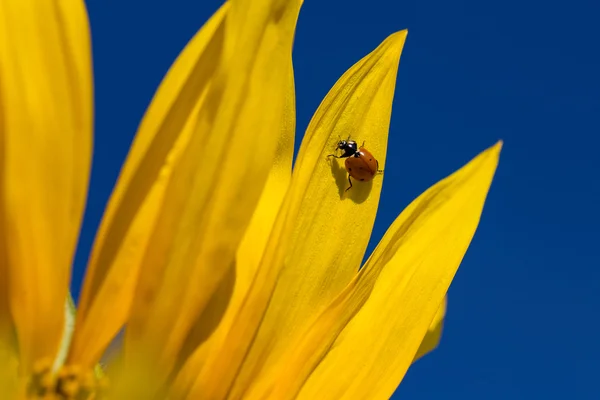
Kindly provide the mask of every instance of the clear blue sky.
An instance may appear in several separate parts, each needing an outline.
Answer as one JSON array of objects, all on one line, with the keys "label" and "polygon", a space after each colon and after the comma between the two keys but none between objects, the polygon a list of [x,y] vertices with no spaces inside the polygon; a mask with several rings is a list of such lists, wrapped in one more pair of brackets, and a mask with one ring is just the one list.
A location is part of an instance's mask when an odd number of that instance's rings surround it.
[{"label": "clear blue sky", "polygon": [[[600,343],[597,339],[600,322],[600,258],[598,254],[600,148],[600,61],[598,21],[600,2],[593,0],[569,2],[548,1],[342,0],[306,0],[300,17],[294,53],[297,88],[298,132],[301,136],[319,102],[343,72],[395,30],[410,29],[400,65],[391,128],[385,183],[370,251],[402,208],[431,184],[450,173],[500,138],[505,142],[500,164],[477,234],[450,289],[446,328],[440,349],[414,365],[393,398],[415,399],[600,399]],[[90,197],[72,286],[77,293],[94,232],[140,118],[165,72],[187,41],[220,4],[219,0],[132,0],[124,1],[88,0],[93,35],[96,94],[96,145]]]}]

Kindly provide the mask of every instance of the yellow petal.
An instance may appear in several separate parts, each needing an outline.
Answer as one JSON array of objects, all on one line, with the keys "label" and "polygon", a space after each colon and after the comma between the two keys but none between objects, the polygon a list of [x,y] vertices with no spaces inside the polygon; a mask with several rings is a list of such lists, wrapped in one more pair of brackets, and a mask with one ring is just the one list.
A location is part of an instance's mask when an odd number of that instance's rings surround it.
[{"label": "yellow petal", "polygon": [[[282,202],[287,191],[290,180],[294,145],[295,123],[295,93],[292,67],[290,63],[289,70],[289,86],[283,124],[279,143],[272,167],[259,202],[243,239],[237,252],[235,269],[236,275],[235,284],[232,295],[227,299],[223,296],[219,299],[214,296],[211,301],[212,305],[207,307],[206,313],[213,315],[218,313],[208,311],[224,306],[217,303],[221,302],[230,301],[224,305],[227,309],[215,332],[211,335],[209,339],[196,349],[178,376],[172,394],[176,398],[184,398],[188,393],[193,383],[203,367],[209,352],[217,350],[231,328],[232,323],[253,280],[262,257],[263,250],[266,244]],[[214,329],[212,325],[201,318],[200,326],[205,330]],[[185,343],[193,347],[193,343]]]},{"label": "yellow petal", "polygon": [[159,383],[171,373],[188,336],[222,281],[233,267],[237,249],[252,216],[267,178],[277,146],[287,90],[288,68],[299,2],[264,1],[232,1],[227,20],[223,59],[216,77],[199,112],[198,120],[189,144],[177,164],[167,188],[165,199],[143,262],[144,270],[139,281],[125,340],[126,358],[132,364],[155,370],[147,372]]},{"label": "yellow petal", "polygon": [[164,198],[166,188],[179,157],[188,144],[197,120],[198,111],[218,67],[218,55],[222,47],[225,15],[228,7],[226,2],[189,43],[173,65],[163,81],[145,115],[109,203],[98,233],[88,268],[77,315],[77,327],[69,356],[69,362],[90,366],[99,359],[103,351],[126,321],[133,299],[135,286],[145,252]]},{"label": "yellow petal", "polygon": [[18,360],[18,356],[15,344],[5,340],[0,342],[0,398],[5,399],[11,399],[16,398],[16,394],[18,389],[18,369],[19,365]]},{"label": "yellow petal", "polygon": [[[10,311],[9,295],[8,268],[6,245],[5,240],[0,240],[0,398],[12,398],[16,392],[18,377],[18,348],[15,336],[13,320]],[[5,232],[6,224],[4,220],[4,215],[0,212],[0,238],[6,238]],[[2,119],[2,111],[0,107],[0,124]],[[0,138],[4,135],[0,128]],[[0,195],[0,205],[4,201]],[[0,147],[2,142],[0,139]]]},{"label": "yellow petal", "polygon": [[[403,31],[392,35],[375,50],[345,73],[324,100],[309,126],[298,157],[290,190],[283,209],[278,218],[259,271],[241,311],[220,348],[211,355],[194,388],[195,392],[219,398],[233,385],[228,398],[241,398],[251,383],[264,371],[268,370],[283,352],[288,350],[286,345],[291,336],[301,331],[356,274],[369,239],[377,209],[382,180],[382,176],[376,176],[373,181],[362,184],[357,182],[346,198],[344,194],[347,182],[345,169],[335,160],[328,160],[327,155],[334,151],[339,135],[345,138],[350,134],[358,140],[366,140],[368,148],[375,154],[383,168],[392,101],[399,58],[407,33]],[[263,311],[270,299],[268,308],[262,319]],[[244,351],[252,344],[249,354]]]},{"label": "yellow petal", "polygon": [[346,289],[334,300],[281,361],[278,374],[271,377],[271,381],[258,389],[248,398],[258,398],[268,393],[270,398],[331,399],[349,398],[364,399],[388,399],[400,382],[411,363],[442,301],[477,227],[485,199],[497,165],[501,144],[499,143],[481,154],[460,170],[430,188],[407,207],[392,225],[364,267]]},{"label": "yellow petal", "polygon": [[36,359],[54,357],[60,344],[71,264],[86,198],[92,146],[92,86],[89,33],[87,15],[83,0],[46,1],[23,0],[0,2],[0,130],[2,137],[2,176],[1,211],[4,215],[3,237],[6,242],[11,310],[16,328],[23,367],[27,370]]},{"label": "yellow petal", "polygon": [[448,299],[444,298],[443,302],[436,313],[432,322],[429,327],[423,340],[416,354],[413,362],[417,360],[435,349],[438,345],[440,341],[446,312],[447,304],[447,300]]},{"label": "yellow petal", "polygon": [[[0,398],[12,399],[16,394],[18,378],[18,352],[16,340],[14,333],[14,325],[10,313],[8,293],[8,281],[6,255],[5,242],[0,240],[0,342]],[[0,237],[5,237],[2,231],[5,227],[4,223],[0,222]],[[3,215],[0,214],[0,221]]]}]

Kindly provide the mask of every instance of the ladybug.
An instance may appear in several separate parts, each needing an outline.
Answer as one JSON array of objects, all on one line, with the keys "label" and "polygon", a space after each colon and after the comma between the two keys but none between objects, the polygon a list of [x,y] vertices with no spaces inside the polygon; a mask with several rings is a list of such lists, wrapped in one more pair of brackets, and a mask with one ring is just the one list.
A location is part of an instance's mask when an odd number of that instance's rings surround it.
[{"label": "ladybug", "polygon": [[345,190],[347,191],[352,188],[352,178],[361,181],[370,181],[379,172],[383,172],[383,170],[379,170],[378,162],[372,154],[371,152],[364,148],[364,141],[362,146],[358,147],[357,142],[349,138],[346,140],[340,140],[337,144],[336,150],[342,150],[343,154],[340,156],[333,154],[328,155],[328,157],[342,158],[346,158],[345,163],[345,168],[349,174],[348,179],[350,186]]}]

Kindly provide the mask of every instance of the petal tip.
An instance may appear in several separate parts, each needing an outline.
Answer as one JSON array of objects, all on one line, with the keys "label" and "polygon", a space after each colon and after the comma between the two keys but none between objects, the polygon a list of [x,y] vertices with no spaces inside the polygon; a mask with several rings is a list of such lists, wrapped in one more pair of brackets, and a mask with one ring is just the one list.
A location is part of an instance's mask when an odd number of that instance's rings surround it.
[{"label": "petal tip", "polygon": [[380,52],[381,57],[391,61],[393,65],[397,66],[404,46],[408,31],[405,29],[400,31],[390,34],[381,44],[375,52]]},{"label": "petal tip", "polygon": [[403,29],[403,30],[395,32],[388,36],[387,41],[389,41],[391,45],[399,46],[403,46],[406,39],[408,33],[408,29]]},{"label": "petal tip", "polygon": [[494,158],[499,159],[503,146],[503,140],[498,140],[494,145],[489,148],[489,152]]},{"label": "petal tip", "polygon": [[484,158],[489,160],[493,159],[498,160],[500,156],[501,151],[503,147],[503,140],[498,140],[495,144],[489,147],[479,154],[482,156],[482,160]]}]

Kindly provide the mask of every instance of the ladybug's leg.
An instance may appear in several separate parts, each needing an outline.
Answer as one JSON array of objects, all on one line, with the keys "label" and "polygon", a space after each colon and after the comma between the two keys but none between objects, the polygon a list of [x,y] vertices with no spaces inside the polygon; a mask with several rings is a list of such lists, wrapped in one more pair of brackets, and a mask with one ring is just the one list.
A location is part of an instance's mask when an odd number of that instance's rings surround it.
[{"label": "ladybug's leg", "polygon": [[380,171],[379,166],[378,160],[376,160],[377,168],[377,172],[379,173],[383,173],[384,171],[385,170],[381,170]]},{"label": "ladybug's leg", "polygon": [[352,186],[352,181],[350,175],[348,176],[348,180],[350,184],[350,186],[345,190],[346,192],[351,189],[353,185]]},{"label": "ladybug's leg", "polygon": [[342,157],[344,156],[338,156],[334,154],[330,154],[326,157],[344,158]]},{"label": "ladybug's leg", "polygon": [[364,146],[366,142],[367,141],[363,141],[363,143],[361,147],[365,148],[364,147]]}]

